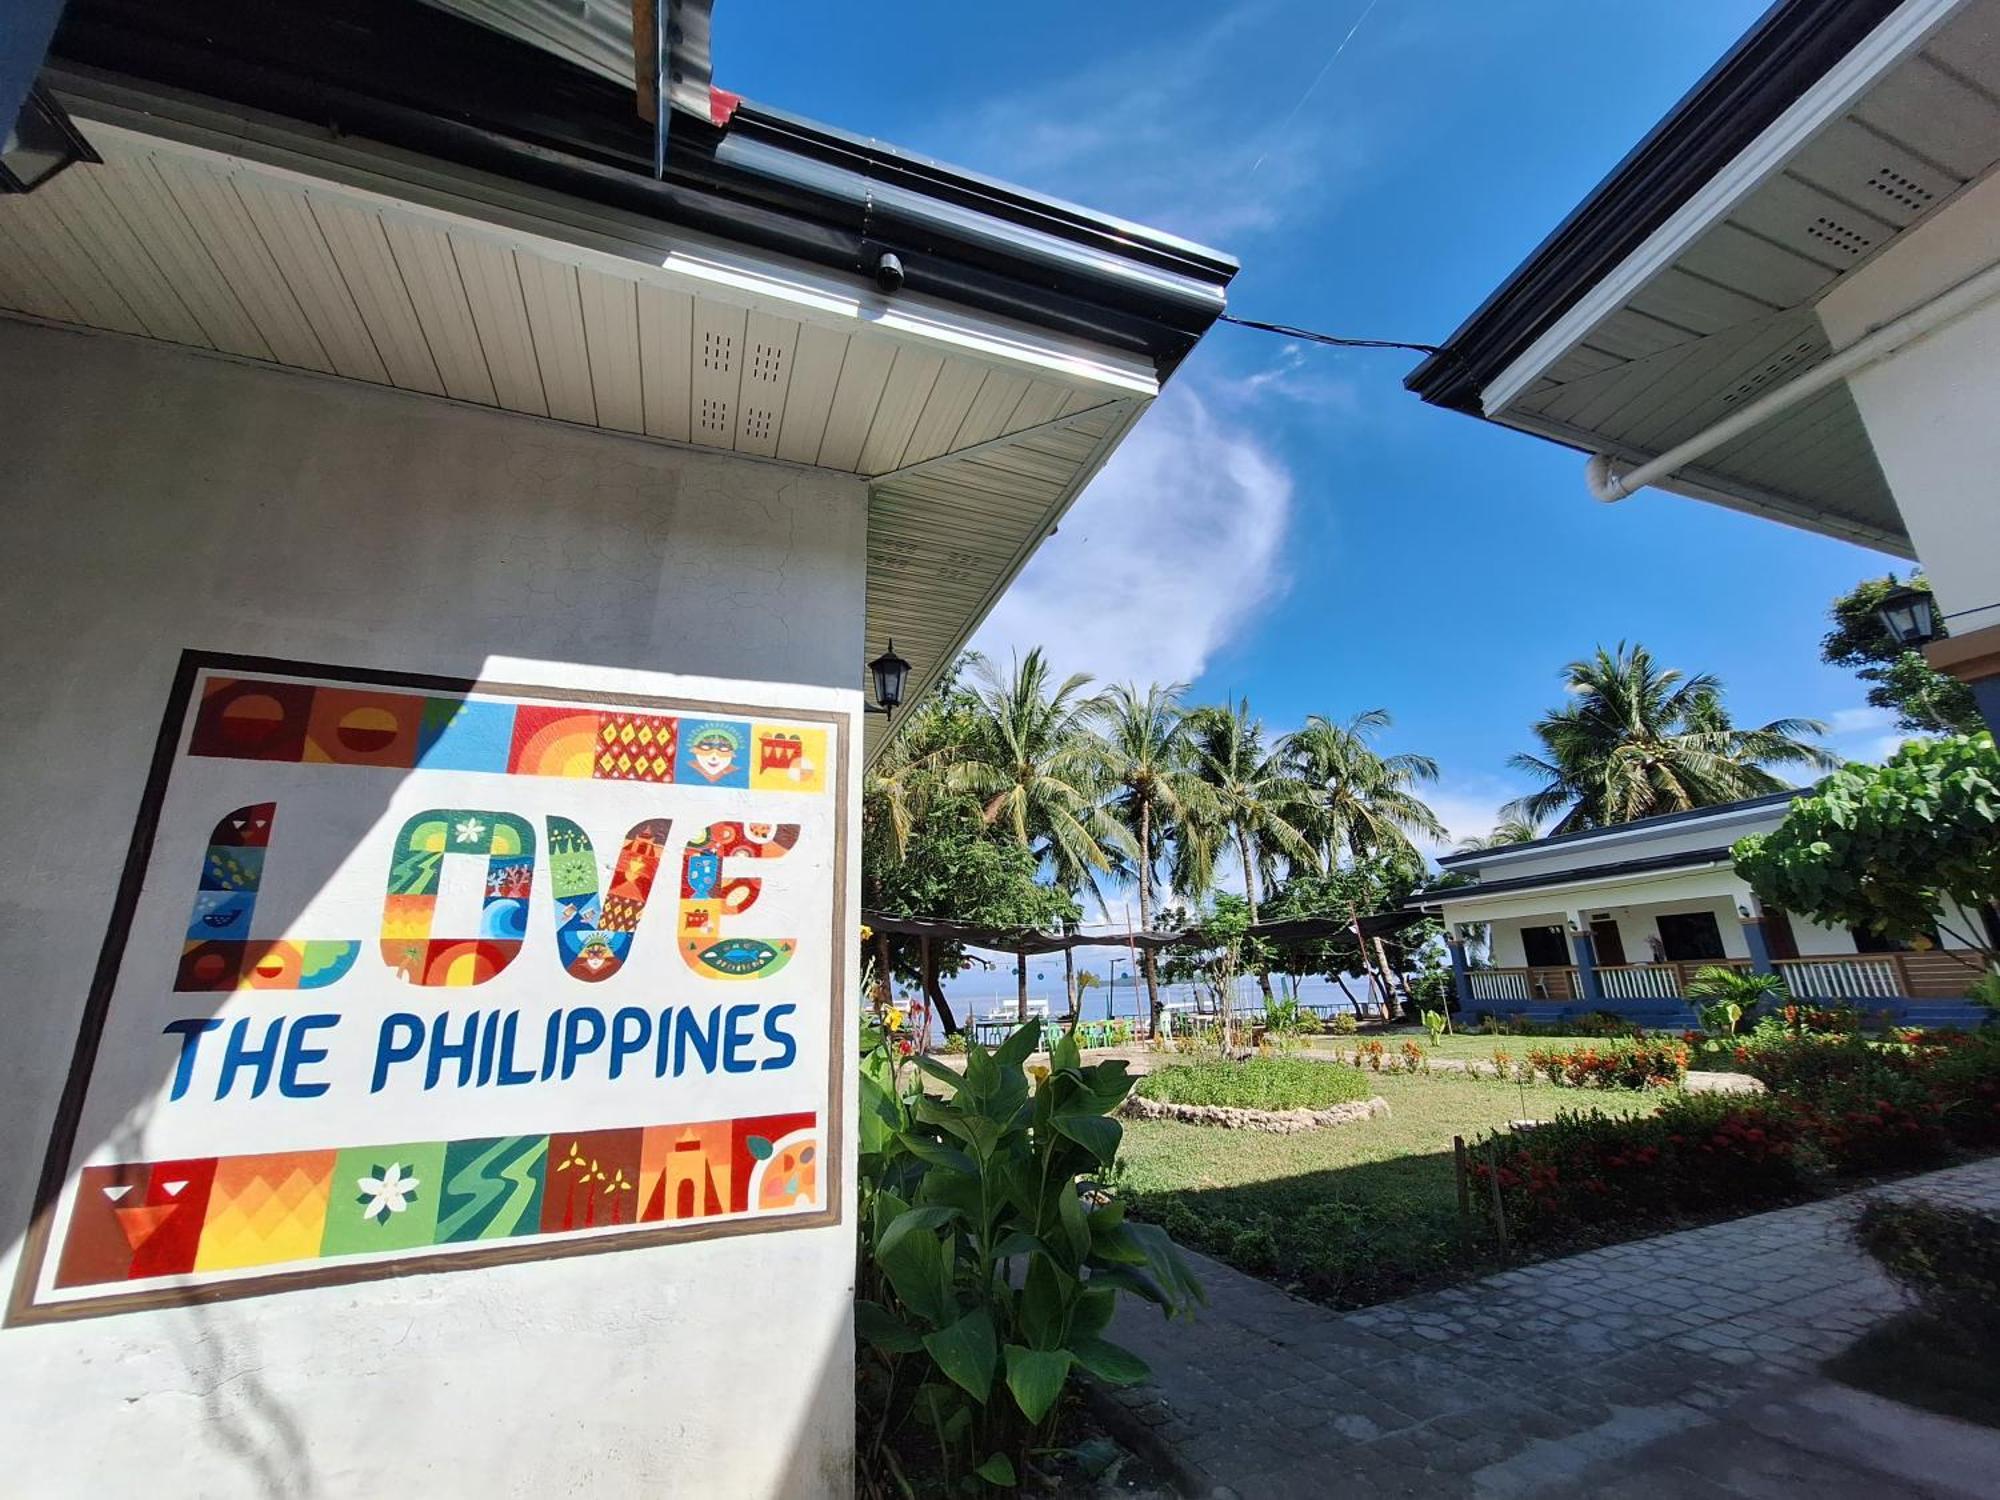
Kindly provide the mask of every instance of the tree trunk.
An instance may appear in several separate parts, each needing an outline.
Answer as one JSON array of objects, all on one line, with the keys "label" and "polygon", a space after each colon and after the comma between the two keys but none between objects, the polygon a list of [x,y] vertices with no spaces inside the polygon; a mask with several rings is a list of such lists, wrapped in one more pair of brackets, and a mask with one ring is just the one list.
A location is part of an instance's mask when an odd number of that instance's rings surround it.
[{"label": "tree trunk", "polygon": [[1017,953],[1017,1019],[1022,1022],[1027,1021],[1029,1002],[1028,969],[1028,956],[1024,953]]},{"label": "tree trunk", "polygon": [[942,990],[930,938],[927,936],[920,938],[921,985],[933,1009],[933,1014],[941,1019],[947,1036],[958,1034],[961,1028]]},{"label": "tree trunk", "polygon": [[1068,1009],[1068,1025],[1073,1031],[1079,1021],[1081,997],[1077,987],[1073,949],[1066,947],[1064,953],[1067,1001]]},{"label": "tree trunk", "polygon": [[875,998],[879,1008],[886,1009],[893,1003],[893,979],[889,938],[886,933],[876,933],[877,955],[877,978],[878,992]]},{"label": "tree trunk", "polygon": [[[1236,829],[1237,844],[1245,878],[1246,898],[1250,923],[1254,926],[1259,921],[1257,879],[1246,829],[1240,823]],[[1260,991],[1267,1008],[1275,1001],[1267,967],[1259,960],[1255,965]]]},{"label": "tree trunk", "polygon": [[[1149,799],[1142,799],[1140,805],[1140,864],[1138,884],[1141,929],[1150,931],[1152,923],[1152,890],[1153,866],[1151,836],[1151,808]],[[1160,1035],[1163,1007],[1159,992],[1155,950],[1150,946],[1139,955],[1146,987],[1151,1035],[1156,1038]]]}]

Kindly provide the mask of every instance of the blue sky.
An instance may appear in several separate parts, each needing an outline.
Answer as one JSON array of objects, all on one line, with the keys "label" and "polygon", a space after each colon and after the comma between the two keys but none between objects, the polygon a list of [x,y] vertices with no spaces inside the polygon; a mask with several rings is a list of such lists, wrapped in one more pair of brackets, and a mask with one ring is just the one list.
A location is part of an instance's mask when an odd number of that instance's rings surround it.
[{"label": "blue sky", "polygon": [[[1608,507],[1587,497],[1580,454],[1422,405],[1399,385],[1414,356],[1298,348],[1266,335],[1222,327],[1211,333],[989,622],[979,644],[993,652],[1059,641],[1061,665],[1112,678],[1190,679],[1197,699],[1244,693],[1274,730],[1380,705],[1396,716],[1390,747],[1433,754],[1445,772],[1433,800],[1457,835],[1484,831],[1497,804],[1524,787],[1504,766],[1537,713],[1559,701],[1559,668],[1597,643],[1637,638],[1669,664],[1720,673],[1739,721],[1798,714],[1831,720],[1839,752],[1872,758],[1890,734],[1854,679],[1817,661],[1829,598],[1891,559],[1657,491]],[[1365,336],[1439,342],[1757,17],[1760,0],[1657,6],[1591,0],[1332,0],[1241,4],[1133,3],[831,7],[764,0],[717,7],[716,81],[762,101],[1217,245],[1243,262],[1230,302],[1240,315]]]}]

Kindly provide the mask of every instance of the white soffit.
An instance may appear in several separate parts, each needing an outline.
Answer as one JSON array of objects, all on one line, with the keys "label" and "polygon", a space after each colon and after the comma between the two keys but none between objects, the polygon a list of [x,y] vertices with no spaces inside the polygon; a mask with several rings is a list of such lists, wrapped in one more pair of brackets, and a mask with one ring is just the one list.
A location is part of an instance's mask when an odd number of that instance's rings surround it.
[{"label": "white soffit", "polygon": [[[1680,255],[1783,171],[1788,162],[1823,128],[1845,115],[1878,80],[1912,56],[1964,0],[1908,0],[1864,41],[1814,85],[1630,255],[1480,391],[1485,415],[1498,419],[1518,396],[1532,387],[1660,275],[1670,272]],[[1600,369],[1614,360],[1600,356]]]},{"label": "white soffit", "polygon": [[[553,199],[355,142],[304,142],[248,121],[223,141],[210,121],[145,130],[97,116],[116,108],[71,101],[103,164],[76,164],[32,194],[0,197],[0,310],[651,439],[849,473],[870,482],[867,661],[891,639],[913,665],[908,702],[927,691],[1159,388],[1150,362],[906,294],[888,299],[828,273],[751,254],[596,205]],[[869,720],[869,754],[880,748],[881,719]]]}]

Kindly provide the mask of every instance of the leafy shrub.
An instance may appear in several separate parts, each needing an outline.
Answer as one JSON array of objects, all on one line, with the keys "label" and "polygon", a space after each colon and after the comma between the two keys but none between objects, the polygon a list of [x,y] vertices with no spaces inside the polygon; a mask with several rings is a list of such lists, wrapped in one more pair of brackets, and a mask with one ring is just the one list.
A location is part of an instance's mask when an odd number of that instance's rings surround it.
[{"label": "leafy shrub", "polygon": [[1762,1023],[1733,1050],[1737,1066],[1775,1091],[1811,1098],[1835,1084],[1851,1082],[1882,1066],[1881,1054],[1858,1034],[1802,1031]]},{"label": "leafy shrub", "polygon": [[2000,1033],[1989,1028],[1973,1034],[1957,1031],[1922,1032],[1910,1047],[1911,1066],[1927,1087],[1945,1129],[1956,1142],[1970,1147],[2000,1146]]},{"label": "leafy shrub", "polygon": [[1331,1017],[1327,1023],[1327,1028],[1331,1033],[1341,1036],[1350,1036],[1358,1033],[1359,1023],[1357,1017],[1352,1012],[1338,1012]]},{"label": "leafy shrub", "polygon": [[1149,1074],[1137,1083],[1141,1096],[1160,1102],[1268,1110],[1321,1109],[1367,1097],[1366,1083],[1353,1070],[1303,1058],[1258,1056],[1245,1061],[1209,1060],[1191,1064],[1178,1064]]},{"label": "leafy shrub", "polygon": [[1856,1241],[1935,1318],[1962,1330],[1975,1330],[1988,1342],[2000,1342],[2000,1217],[1964,1209],[1879,1199],[1869,1203],[1856,1223]]},{"label": "leafy shrub", "polygon": [[1812,1128],[1813,1138],[1837,1172],[1850,1173],[1933,1165],[1947,1154],[1950,1142],[1939,1110],[1928,1089],[1916,1079],[1886,1066],[1876,1066],[1854,1077],[1832,1081],[1799,1108]]},{"label": "leafy shrub", "polygon": [[1637,1089],[1675,1086],[1685,1079],[1691,1050],[1684,1041],[1654,1038],[1593,1045],[1571,1049],[1530,1049],[1529,1060],[1552,1083],[1576,1087],[1621,1088]]},{"label": "leafy shrub", "polygon": [[1597,1111],[1564,1113],[1530,1131],[1497,1135],[1474,1146],[1474,1174],[1484,1190],[1474,1195],[1484,1213],[1491,1215],[1490,1179],[1496,1172],[1511,1236],[1526,1241],[1557,1239],[1586,1227],[1663,1221],[1687,1214],[1762,1207],[1798,1194],[1808,1181],[1808,1154],[1801,1149],[1804,1122],[1782,1101],[1727,1095],[1678,1096],[1647,1116],[1615,1117]]},{"label": "leafy shrub", "polygon": [[886,1430],[930,1439],[943,1491],[1014,1486],[1030,1449],[1045,1445],[1062,1392],[1075,1368],[1119,1384],[1146,1378],[1144,1361],[1101,1337],[1124,1290],[1175,1312],[1189,1310],[1202,1294],[1167,1235],[1156,1226],[1125,1222],[1123,1206],[1096,1178],[1113,1164],[1123,1131],[1112,1115],[1132,1087],[1122,1060],[1083,1067],[1074,1037],[1063,1035],[1051,1045],[1048,1069],[1032,1087],[1025,1065],[1040,1039],[1040,1022],[1030,1022],[992,1052],[974,1043],[962,1074],[924,1057],[916,1065],[948,1094],[938,1098],[905,1081],[879,1028],[864,1036],[860,1110],[861,1200],[856,1329],[873,1353],[863,1384]]},{"label": "leafy shrub", "polygon": [[1702,1002],[1699,1012],[1704,1028],[1711,1033],[1733,1035],[1741,1021],[1764,1003],[1776,1000],[1786,994],[1784,980],[1776,974],[1749,973],[1724,965],[1709,965],[1697,970],[1687,987],[1687,998]]}]

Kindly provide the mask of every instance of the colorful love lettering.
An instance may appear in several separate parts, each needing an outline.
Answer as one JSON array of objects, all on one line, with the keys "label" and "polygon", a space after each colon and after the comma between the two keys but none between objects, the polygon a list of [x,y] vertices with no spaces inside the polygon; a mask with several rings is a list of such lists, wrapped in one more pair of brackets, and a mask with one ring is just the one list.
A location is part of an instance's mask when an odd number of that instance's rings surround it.
[{"label": "colorful love lettering", "polygon": [[275,801],[234,808],[215,824],[202,862],[196,895],[175,979],[175,991],[290,990],[320,988],[339,980],[353,964],[360,950],[360,941],[255,940],[250,933],[276,812]]},{"label": "colorful love lettering", "polygon": [[800,825],[717,822],[687,845],[684,853],[679,921],[679,946],[684,962],[697,974],[707,978],[738,979],[769,978],[784,968],[796,951],[797,939],[723,935],[722,918],[741,915],[757,902],[763,882],[753,877],[724,878],[725,859],[779,859],[790,852],[799,839]]},{"label": "colorful love lettering", "polygon": [[[494,811],[432,809],[408,818],[393,844],[380,936],[383,959],[402,978],[418,985],[458,987],[481,984],[501,972],[517,957],[524,939],[534,874],[535,841],[531,826],[519,816]],[[431,932],[446,859],[461,855],[486,857],[485,890],[477,935],[439,939]]]},{"label": "colorful love lettering", "polygon": [[626,835],[607,891],[601,891],[593,843],[581,827],[570,819],[552,816],[547,819],[550,876],[560,960],[566,972],[580,980],[595,982],[610,978],[624,966],[666,850],[672,820],[650,819],[633,826]]}]

